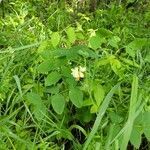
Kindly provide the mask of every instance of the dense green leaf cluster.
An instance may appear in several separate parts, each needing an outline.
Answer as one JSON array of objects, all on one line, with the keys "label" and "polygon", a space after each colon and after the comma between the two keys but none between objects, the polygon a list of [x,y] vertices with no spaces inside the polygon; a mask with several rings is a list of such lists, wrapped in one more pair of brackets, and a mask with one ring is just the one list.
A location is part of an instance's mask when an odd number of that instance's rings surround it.
[{"label": "dense green leaf cluster", "polygon": [[145,147],[149,150],[150,132],[149,126],[150,122],[149,116],[150,114],[150,55],[150,29],[149,31],[150,21],[149,2],[137,1],[128,0],[124,2],[112,1],[104,1],[92,4],[90,1],[69,1],[65,0],[59,1],[40,0],[26,1],[13,0],[9,1],[5,0],[0,3],[0,14],[2,14],[0,20],[0,149],[4,150],[8,149],[35,150],[52,150],[67,149],[80,150],[110,149],[114,150],[132,148],[141,149]]}]

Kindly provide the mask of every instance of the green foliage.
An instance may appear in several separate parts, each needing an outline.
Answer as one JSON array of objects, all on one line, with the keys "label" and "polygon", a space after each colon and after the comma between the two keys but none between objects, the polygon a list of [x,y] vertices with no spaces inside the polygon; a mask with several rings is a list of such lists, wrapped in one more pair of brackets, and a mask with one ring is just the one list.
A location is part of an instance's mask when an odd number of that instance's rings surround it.
[{"label": "green foliage", "polygon": [[53,32],[51,36],[51,42],[54,48],[57,48],[55,47],[59,44],[60,40],[60,36],[58,32]]},{"label": "green foliage", "polygon": [[38,66],[37,70],[41,73],[46,73],[52,70],[53,70],[53,64],[54,66],[53,61],[47,60],[46,60]]},{"label": "green foliage", "polygon": [[47,78],[45,80],[45,86],[50,86],[57,83],[61,78],[61,74],[60,76],[59,72],[55,72],[57,71],[54,72],[50,72],[52,73],[48,74]]},{"label": "green foliage", "polygon": [[56,113],[61,114],[63,113],[65,105],[65,101],[63,96],[59,94],[55,94],[57,95],[52,96],[51,101],[52,106]]},{"label": "green foliage", "polygon": [[132,88],[131,95],[130,103],[129,112],[127,123],[127,126],[124,132],[122,141],[120,149],[121,148],[123,150],[125,150],[127,148],[128,142],[130,138],[133,127],[134,119],[136,118],[134,118],[137,105],[138,99],[137,100],[138,94],[138,78],[135,76],[133,76]]},{"label": "green foliage", "polygon": [[95,85],[93,85],[93,90],[94,96],[97,106],[101,106],[100,105],[104,98],[105,94],[104,88],[99,84]]},{"label": "green foliage", "polygon": [[41,98],[38,94],[34,93],[28,93],[27,95],[27,99],[29,103],[29,104],[33,105],[33,110],[35,117],[39,120],[41,120],[44,116],[45,114],[46,116],[46,108],[44,104],[41,99]]},{"label": "green foliage", "polygon": [[83,104],[83,93],[77,88],[72,88],[69,92],[69,96],[71,101],[77,108],[81,108]]},{"label": "green foliage", "polygon": [[1,16],[0,23],[0,122],[0,149],[41,149],[52,149],[56,150],[63,149],[87,149],[91,150],[100,149],[125,150],[131,144],[136,149],[145,147],[149,150],[150,132],[150,121],[149,117],[150,113],[150,90],[149,65],[150,61],[149,26],[150,23],[149,2],[137,1],[113,1],[109,2],[103,1],[99,3],[95,1],[84,1],[80,2],[63,0],[64,1],[47,1],[12,0],[11,2],[3,1],[0,4],[0,12]]},{"label": "green foliage", "polygon": [[75,29],[71,27],[69,27],[66,31],[68,39],[70,43],[74,43],[76,39]]},{"label": "green foliage", "polygon": [[89,41],[89,45],[92,49],[96,50],[96,49],[100,48],[101,44],[101,39],[97,34],[96,36],[92,36]]},{"label": "green foliage", "polygon": [[133,57],[135,57],[135,56],[137,53],[138,51],[139,53],[140,49],[141,51],[144,46],[148,46],[148,39],[136,39],[130,43],[126,46],[126,50],[129,55]]}]

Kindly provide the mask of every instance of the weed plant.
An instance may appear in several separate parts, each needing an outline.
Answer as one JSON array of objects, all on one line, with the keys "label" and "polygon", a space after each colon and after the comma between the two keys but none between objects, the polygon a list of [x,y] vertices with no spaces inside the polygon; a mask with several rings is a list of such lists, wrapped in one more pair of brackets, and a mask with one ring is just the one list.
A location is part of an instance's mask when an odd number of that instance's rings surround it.
[{"label": "weed plant", "polygon": [[150,148],[149,144],[150,138],[150,66],[150,16],[149,1],[139,1],[133,4],[128,0],[126,3],[113,1],[110,3],[102,2],[94,12],[89,12],[89,8],[88,3],[84,3],[79,7],[76,1],[69,2],[63,1],[34,0],[32,1],[7,0],[0,3],[1,10],[0,29],[0,150],[14,149],[15,150],[72,150],[118,150]]}]

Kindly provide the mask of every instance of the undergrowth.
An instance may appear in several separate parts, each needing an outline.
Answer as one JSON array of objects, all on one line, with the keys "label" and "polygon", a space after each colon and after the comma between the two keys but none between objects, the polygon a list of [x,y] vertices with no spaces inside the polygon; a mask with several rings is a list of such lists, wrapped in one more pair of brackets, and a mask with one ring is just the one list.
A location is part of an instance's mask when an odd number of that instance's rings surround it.
[{"label": "undergrowth", "polygon": [[12,1],[4,1],[0,3],[1,10],[0,31],[0,149],[5,150],[9,149],[34,150],[38,149],[43,150],[51,150],[68,149],[78,150],[82,149],[95,150],[104,149],[108,150],[143,149],[150,149],[149,143],[150,137],[150,77],[149,72],[150,54],[149,50],[150,46],[150,19],[149,2],[139,1],[131,5],[130,1],[123,3],[119,3],[114,1],[109,3],[103,2],[93,12],[89,12],[89,7],[87,3],[83,3],[79,8],[77,1],[68,2],[62,1],[44,1],[38,0]]}]

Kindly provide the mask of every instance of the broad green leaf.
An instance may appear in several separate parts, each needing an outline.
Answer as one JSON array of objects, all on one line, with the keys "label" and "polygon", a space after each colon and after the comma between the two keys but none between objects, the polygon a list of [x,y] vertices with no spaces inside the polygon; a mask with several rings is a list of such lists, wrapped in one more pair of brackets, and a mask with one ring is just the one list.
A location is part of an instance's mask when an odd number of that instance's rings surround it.
[{"label": "broad green leaf", "polygon": [[96,84],[96,86],[95,84],[93,90],[95,101],[96,101],[96,105],[99,107],[104,98],[105,93],[104,89],[100,84]]},{"label": "broad green leaf", "polygon": [[113,34],[111,31],[104,28],[100,28],[99,30],[98,28],[98,32],[101,37],[111,37]]},{"label": "broad green leaf", "polygon": [[77,34],[76,32],[76,37],[81,40],[84,40],[85,39],[84,35],[80,32],[78,32]]},{"label": "broad green leaf", "polygon": [[51,72],[47,77],[45,80],[45,86],[50,86],[57,83],[61,78],[61,74],[55,71],[53,72]]},{"label": "broad green leaf", "polygon": [[40,106],[42,102],[41,99],[41,98],[38,94],[31,92],[32,93],[28,93],[27,96],[28,101],[32,104],[38,106]]},{"label": "broad green leaf", "polygon": [[65,101],[64,97],[60,94],[59,94],[52,96],[51,101],[52,106],[54,110],[57,114],[62,114],[64,110],[65,105]]},{"label": "broad green leaf", "polygon": [[72,88],[69,92],[69,97],[71,101],[76,107],[81,108],[83,105],[83,94],[81,90],[77,88]]},{"label": "broad green leaf", "polygon": [[63,56],[63,58],[59,58],[54,61],[54,68],[58,68],[64,66],[67,62],[67,58],[66,60]]},{"label": "broad green leaf", "polygon": [[89,57],[89,53],[86,51],[80,50],[79,49],[78,54],[86,58],[87,57]]},{"label": "broad green leaf", "polygon": [[111,67],[115,74],[120,76],[121,70],[121,66],[122,66],[121,62],[117,59],[115,58],[114,58],[110,59],[110,61]]},{"label": "broad green leaf", "polygon": [[117,36],[112,37],[109,41],[108,44],[115,48],[118,48],[118,43],[120,40],[121,39]]},{"label": "broad green leaf", "polygon": [[98,110],[98,106],[94,104],[91,106],[90,113],[92,114],[93,113],[97,113]]},{"label": "broad green leaf", "polygon": [[130,141],[133,146],[134,144],[134,147],[138,149],[141,143],[141,133],[137,130],[135,129],[137,128],[133,128],[132,133],[131,131]]},{"label": "broad green leaf", "polygon": [[62,72],[61,70],[63,76],[67,77],[71,77],[72,76],[71,73],[71,68],[70,67],[62,66],[61,68]]},{"label": "broad green leaf", "polygon": [[66,31],[68,39],[70,43],[74,43],[76,39],[75,29],[73,27],[69,27]]},{"label": "broad green leaf", "polygon": [[59,44],[60,40],[60,36],[58,32],[54,32],[53,34],[52,32],[51,38],[51,42],[54,48]]},{"label": "broad green leaf", "polygon": [[143,38],[139,39],[136,39],[130,43],[126,46],[126,51],[130,56],[135,57],[136,53],[140,50],[141,50],[143,46],[145,46],[148,42],[148,40],[144,38],[142,39]]},{"label": "broad green leaf", "polygon": [[40,73],[46,73],[52,70],[53,70],[54,66],[54,63],[52,61],[48,60],[45,61],[38,66],[37,69]]},{"label": "broad green leaf", "polygon": [[89,40],[89,47],[95,50],[99,48],[100,48],[101,44],[105,41],[104,38],[102,38],[98,35],[94,36],[92,36]]},{"label": "broad green leaf", "polygon": [[84,56],[82,57],[86,57],[97,58],[98,56],[98,55],[87,47],[85,46],[80,46],[82,45],[78,46],[74,46],[70,48],[67,52],[68,52],[67,55],[67,57],[69,60],[78,59],[79,55]]},{"label": "broad green leaf", "polygon": [[52,95],[55,94],[59,93],[59,86],[52,86],[50,87],[46,87],[45,89],[45,93],[51,93]]},{"label": "broad green leaf", "polygon": [[32,92],[27,94],[27,98],[28,102],[34,106],[34,114],[37,119],[40,120],[43,118],[46,113],[46,108],[44,104],[41,99],[41,97],[37,94]]},{"label": "broad green leaf", "polygon": [[76,119],[80,120],[82,122],[90,122],[92,120],[93,116],[93,114],[89,113],[89,109],[86,108],[88,107],[81,107],[83,108],[78,110],[78,114],[76,116],[77,118]]},{"label": "broad green leaf", "polygon": [[[52,53],[51,49],[47,49],[49,50],[46,50],[40,53],[40,57],[41,56],[43,60],[49,60],[54,58],[52,54]],[[53,48],[53,47],[52,46],[52,48]]]},{"label": "broad green leaf", "polygon": [[42,42],[38,48],[37,52],[38,50],[38,53],[40,53],[44,52],[49,44],[49,42],[50,41],[46,40]]},{"label": "broad green leaf", "polygon": [[87,99],[83,101],[83,106],[88,106],[93,105],[93,101],[91,99]]},{"label": "broad green leaf", "polygon": [[71,88],[76,86],[77,84],[78,83],[74,80],[73,76],[70,77],[65,79],[66,82],[68,87]]},{"label": "broad green leaf", "polygon": [[109,115],[112,122],[112,123],[117,124],[122,122],[123,121],[123,117],[114,112],[110,112]]}]

